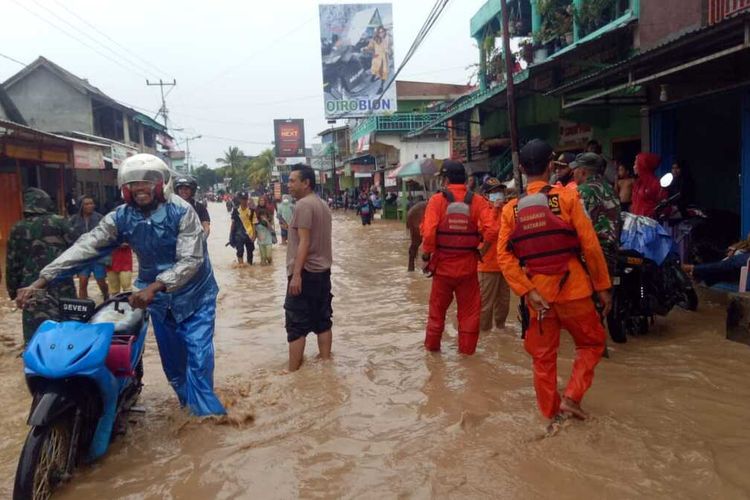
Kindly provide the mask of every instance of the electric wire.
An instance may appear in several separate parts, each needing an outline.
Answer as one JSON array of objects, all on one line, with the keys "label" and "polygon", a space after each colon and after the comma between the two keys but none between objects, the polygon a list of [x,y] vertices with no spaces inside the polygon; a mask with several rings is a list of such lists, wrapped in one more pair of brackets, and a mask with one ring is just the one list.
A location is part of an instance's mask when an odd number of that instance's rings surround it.
[{"label": "electric wire", "polygon": [[70,14],[104,37],[121,49],[133,56],[135,58],[139,60],[144,64],[148,66],[159,74],[167,75],[167,72],[140,56],[138,54],[124,46],[112,38],[105,32],[99,29],[93,24],[89,22],[78,14],[71,10],[58,0],[54,0],[56,4]]},{"label": "electric wire", "polygon": [[[133,69],[127,67],[120,62],[114,59],[107,54],[101,51],[95,47],[56,24],[32,10],[18,0],[10,0],[15,4],[26,11],[64,34],[70,38],[80,43],[98,54],[127,72],[131,74],[133,73]],[[138,70],[137,73],[142,75],[144,78],[148,78]]]},{"label": "electric wire", "polygon": [[97,38],[96,38],[85,31],[83,31],[66,19],[62,17],[57,13],[41,3],[37,0],[32,0],[34,4],[57,20],[63,23],[74,30],[79,34],[85,37],[102,48],[140,72],[145,76],[148,74],[157,75],[157,73],[147,70],[124,54],[116,51]]},{"label": "electric wire", "polygon": [[416,37],[409,50],[396,71],[384,87],[378,98],[381,99],[393,83],[419,47],[442,13],[449,1],[450,0],[437,0],[422,28]]},{"label": "electric wire", "polygon": [[10,56],[0,53],[0,57],[2,57],[6,59],[21,65],[25,67],[27,64],[20,61]]}]

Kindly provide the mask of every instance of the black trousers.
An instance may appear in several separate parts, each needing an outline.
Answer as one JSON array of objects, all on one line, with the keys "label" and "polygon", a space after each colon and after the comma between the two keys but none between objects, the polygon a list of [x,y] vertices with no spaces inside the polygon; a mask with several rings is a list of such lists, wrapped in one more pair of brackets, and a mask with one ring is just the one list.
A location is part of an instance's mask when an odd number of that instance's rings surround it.
[{"label": "black trousers", "polygon": [[255,247],[253,240],[249,238],[246,238],[243,243],[237,246],[236,251],[237,258],[241,261],[243,257],[246,249],[247,253],[247,262],[252,264],[253,260],[253,254]]}]

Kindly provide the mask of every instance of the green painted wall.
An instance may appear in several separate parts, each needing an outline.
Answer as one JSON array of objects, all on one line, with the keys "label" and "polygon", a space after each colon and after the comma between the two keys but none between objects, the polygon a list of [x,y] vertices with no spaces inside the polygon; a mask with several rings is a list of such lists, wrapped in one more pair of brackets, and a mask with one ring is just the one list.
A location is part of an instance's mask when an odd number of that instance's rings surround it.
[{"label": "green painted wall", "polygon": [[426,111],[426,106],[434,101],[430,100],[406,100],[398,99],[397,104],[397,112],[412,112],[416,110],[421,112]]},{"label": "green painted wall", "polygon": [[[623,106],[580,108],[562,111],[560,98],[535,95],[519,99],[518,104],[518,121],[519,131],[522,141],[537,137],[547,140],[554,146],[559,143],[559,120],[563,120],[590,125],[594,128],[594,136],[603,146],[604,154],[610,156],[611,140],[633,137],[640,137],[640,115],[638,106]],[[498,111],[483,113],[481,118],[482,124],[481,132],[483,138],[509,136],[507,112],[503,109]]]}]

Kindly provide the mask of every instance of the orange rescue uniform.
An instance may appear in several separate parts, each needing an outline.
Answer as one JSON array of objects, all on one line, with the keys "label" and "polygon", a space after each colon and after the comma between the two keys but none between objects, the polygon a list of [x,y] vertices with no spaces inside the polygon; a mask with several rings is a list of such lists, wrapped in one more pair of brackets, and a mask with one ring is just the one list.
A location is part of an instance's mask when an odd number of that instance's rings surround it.
[{"label": "orange rescue uniform", "polygon": [[[477,273],[478,251],[467,251],[458,255],[444,255],[436,245],[438,226],[445,217],[449,202],[441,192],[431,197],[426,208],[424,219],[420,228],[423,240],[422,245],[423,253],[432,254],[431,264],[434,269],[425,342],[426,349],[436,351],[440,349],[440,343],[445,324],[445,314],[455,295],[457,303],[459,353],[474,354],[478,340],[481,303]],[[497,227],[493,222],[487,203],[481,196],[475,195],[472,200],[470,210],[470,218],[486,241],[497,238]],[[462,184],[449,184],[448,188],[457,202],[465,199],[467,192],[466,186]]]},{"label": "orange rescue uniform", "polygon": [[[566,188],[555,187],[549,192],[550,206],[554,213],[573,226],[578,236],[588,272],[577,256],[571,256],[568,265],[568,275],[540,275],[528,276],[509,247],[509,239],[516,225],[516,207],[519,200],[513,200],[504,207],[497,248],[499,264],[512,290],[520,297],[535,289],[550,305],[540,325],[536,312],[529,308],[531,320],[524,343],[526,350],[533,357],[535,387],[539,408],[546,417],[552,418],[558,413],[561,399],[557,387],[557,372],[556,368],[560,329],[564,328],[570,332],[576,344],[576,355],[570,380],[563,395],[579,403],[592,383],[594,370],[605,350],[605,332],[598,313],[591,298],[593,291],[604,291],[612,288],[605,259],[592,224],[585,212],[577,192]],[[527,186],[527,194],[536,194],[548,184],[543,181],[534,181]]]}]

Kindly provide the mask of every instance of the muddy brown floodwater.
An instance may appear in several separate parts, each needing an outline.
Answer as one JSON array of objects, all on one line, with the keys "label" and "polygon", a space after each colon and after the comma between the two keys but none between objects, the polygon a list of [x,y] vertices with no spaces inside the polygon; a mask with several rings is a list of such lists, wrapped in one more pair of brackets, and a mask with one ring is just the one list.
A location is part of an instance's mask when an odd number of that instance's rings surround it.
[{"label": "muddy brown floodwater", "polygon": [[[233,269],[233,251],[225,246],[230,219],[221,204],[209,207],[214,222],[209,251],[221,289],[216,324],[216,386],[230,413],[231,423],[196,422],[183,414],[162,373],[153,336],[147,340],[145,386],[141,401],[146,414],[134,416],[127,435],[117,440],[103,460],[81,469],[56,497],[73,499],[352,498],[746,498],[750,497],[750,347],[723,340],[723,304],[704,299],[698,314],[679,311],[657,321],[654,334],[610,347],[612,358],[602,361],[584,406],[594,417],[585,423],[573,422],[554,438],[540,439],[544,425],[536,409],[530,367],[515,326],[481,336],[476,355],[467,359],[457,356],[455,327],[449,323],[442,355],[425,354],[422,345],[430,281],[419,274],[405,272],[408,238],[401,224],[379,221],[364,229],[351,214],[334,214],[334,361],[326,363],[315,360],[316,346],[308,344],[308,361],[298,373],[284,374],[287,352],[282,305],[286,285],[283,247],[274,248],[274,266]],[[0,498],[9,498],[17,460],[27,429],[25,424],[29,403],[19,358],[20,318],[3,300],[0,317]],[[566,379],[575,350],[564,334],[559,372]]]}]

